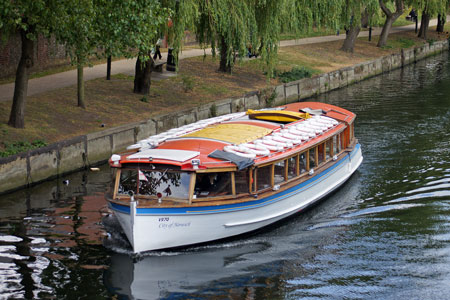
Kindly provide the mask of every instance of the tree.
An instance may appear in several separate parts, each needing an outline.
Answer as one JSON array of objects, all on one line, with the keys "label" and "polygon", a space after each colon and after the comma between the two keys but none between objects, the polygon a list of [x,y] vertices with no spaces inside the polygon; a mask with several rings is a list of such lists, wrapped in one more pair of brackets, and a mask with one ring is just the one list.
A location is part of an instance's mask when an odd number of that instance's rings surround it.
[{"label": "tree", "polygon": [[9,125],[16,128],[25,128],[25,111],[29,72],[34,63],[33,53],[35,45],[35,41],[39,35],[48,36],[51,34],[56,22],[56,17],[61,7],[57,1],[33,0],[34,1],[20,0],[13,1],[7,0],[0,0],[0,34],[7,36],[18,33],[21,39],[21,57],[17,68],[15,82],[13,101],[8,124]]},{"label": "tree", "polygon": [[444,32],[444,28],[446,21],[446,15],[438,14],[438,23],[436,29],[437,32],[442,33]]},{"label": "tree", "polygon": [[93,0],[60,0],[59,2],[64,8],[63,12],[58,17],[59,24],[54,30],[56,38],[65,45],[66,50],[70,57],[72,64],[77,66],[77,105],[82,108],[86,108],[84,97],[84,66],[88,64],[90,57],[96,53],[96,48],[98,44],[98,33],[96,29],[94,21],[99,13],[98,12],[101,8],[95,5]]},{"label": "tree", "polygon": [[277,1],[261,0],[245,0],[241,1],[225,0],[201,0],[199,6],[200,15],[196,24],[196,32],[197,38],[203,47],[210,46],[214,57],[218,49],[220,57],[219,71],[230,73],[237,57],[241,58],[250,51],[257,52],[270,71],[276,61],[278,45],[281,31],[287,31],[297,33],[308,31],[314,24],[318,26],[332,24],[335,29],[336,21],[335,15],[340,9],[340,0],[317,1],[299,0],[281,0]]},{"label": "tree", "polygon": [[342,10],[342,15],[343,21],[341,22],[345,25],[346,31],[346,38],[341,48],[341,50],[348,52],[353,52],[355,43],[361,29],[361,26],[368,26],[371,18],[379,8],[378,1],[376,0],[366,0],[362,1],[354,0],[347,0],[346,4]]},{"label": "tree", "polygon": [[[447,11],[449,4],[447,0],[414,0],[413,5],[418,8],[418,10],[422,12],[422,16],[421,23],[419,31],[418,36],[426,40],[427,38],[427,34],[429,26],[429,22],[432,17],[438,16],[438,23],[442,22],[442,18],[439,16],[446,16]],[[439,28],[439,23],[438,26]]]},{"label": "tree", "polygon": [[392,12],[388,7],[385,2],[387,1],[383,0],[379,0],[379,3],[381,8],[383,12],[386,16],[386,19],[377,45],[378,47],[382,47],[386,45],[388,36],[393,23],[397,20],[397,18],[403,14],[404,8],[404,1],[402,0],[394,0],[395,4],[395,11]]},{"label": "tree", "polygon": [[235,55],[244,56],[249,46],[248,42],[257,40],[251,35],[256,35],[256,26],[255,11],[250,0],[235,1],[231,0],[201,0],[199,4],[199,9],[200,15],[196,27],[197,39],[202,46],[210,45],[214,56],[218,48],[220,56],[220,62],[219,71],[226,72],[230,72],[235,61]]}]

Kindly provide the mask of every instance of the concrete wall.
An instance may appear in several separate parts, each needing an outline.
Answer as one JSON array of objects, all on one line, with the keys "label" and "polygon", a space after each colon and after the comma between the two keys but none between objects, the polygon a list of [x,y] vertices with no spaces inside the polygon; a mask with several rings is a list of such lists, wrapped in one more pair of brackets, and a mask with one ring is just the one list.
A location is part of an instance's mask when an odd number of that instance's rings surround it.
[{"label": "concrete wall", "polygon": [[239,98],[221,100],[192,109],[176,112],[139,122],[85,135],[53,144],[49,146],[4,158],[0,158],[0,193],[9,191],[34,184],[55,177],[105,162],[112,154],[125,149],[129,145],[147,137],[167,130],[171,128],[182,126],[206,118],[241,111],[266,107],[270,101],[275,106],[297,101],[321,93],[340,88],[359,81],[408,65],[426,57],[449,49],[448,41],[441,41],[411,49],[403,49],[399,54],[394,54],[314,77],[300,80],[280,85],[268,90],[251,92]]}]

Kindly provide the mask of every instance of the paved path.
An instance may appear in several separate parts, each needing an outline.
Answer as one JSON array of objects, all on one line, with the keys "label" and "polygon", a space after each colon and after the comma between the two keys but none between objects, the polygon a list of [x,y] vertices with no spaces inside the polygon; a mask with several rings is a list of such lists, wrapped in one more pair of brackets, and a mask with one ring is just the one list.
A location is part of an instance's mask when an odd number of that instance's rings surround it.
[{"label": "paved path", "polygon": [[[72,70],[29,80],[28,85],[28,96],[37,94],[48,91],[75,85],[77,80],[77,75],[76,70]],[[345,34],[306,38],[295,40],[288,40],[279,42],[281,47],[326,42],[346,39]],[[125,74],[134,75],[134,71],[136,59],[126,59],[113,62],[111,71],[112,75],[121,73]],[[86,81],[106,76],[106,64],[102,64],[84,68],[84,80]],[[0,85],[0,102],[12,100],[14,89],[14,83]],[[185,50],[180,54],[180,59],[198,56],[202,56],[205,52],[201,49],[193,49],[189,50]],[[414,30],[416,24],[412,24],[407,26],[397,27],[391,29],[391,33],[395,33]],[[151,79],[155,79],[167,77],[166,72],[161,74],[154,72]],[[382,28],[374,28],[372,32],[372,36],[380,35]],[[368,37],[368,31],[361,31],[358,37]],[[430,20],[430,26],[435,26],[438,22],[435,20]],[[162,60],[167,61],[167,53],[162,53]],[[207,49],[205,53],[210,54],[211,49]]]}]

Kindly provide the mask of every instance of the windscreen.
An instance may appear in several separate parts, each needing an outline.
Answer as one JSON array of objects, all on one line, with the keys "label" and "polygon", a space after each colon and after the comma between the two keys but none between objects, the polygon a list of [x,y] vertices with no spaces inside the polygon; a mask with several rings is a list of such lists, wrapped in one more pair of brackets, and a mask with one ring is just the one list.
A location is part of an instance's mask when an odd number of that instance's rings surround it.
[{"label": "windscreen", "polygon": [[188,199],[189,195],[190,173],[175,171],[167,169],[157,170],[123,169],[121,175],[118,191],[119,194],[128,194],[129,190],[136,194],[141,195],[157,196],[157,193],[161,193],[162,197],[166,197],[184,199]]}]

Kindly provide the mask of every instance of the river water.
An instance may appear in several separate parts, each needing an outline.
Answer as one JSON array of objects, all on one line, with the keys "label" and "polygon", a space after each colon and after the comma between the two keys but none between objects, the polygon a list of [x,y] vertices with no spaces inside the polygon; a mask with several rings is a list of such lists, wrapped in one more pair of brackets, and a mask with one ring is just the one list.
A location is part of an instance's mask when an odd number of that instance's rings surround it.
[{"label": "river water", "polygon": [[413,65],[319,97],[315,100],[332,103],[357,113],[356,134],[362,146],[364,163],[343,187],[313,209],[250,236],[176,251],[153,252],[133,257],[114,217],[109,216],[102,195],[110,184],[111,174],[108,166],[102,166],[99,171],[85,171],[0,197],[0,299],[277,299],[450,299],[450,67],[449,54],[445,53]]}]

